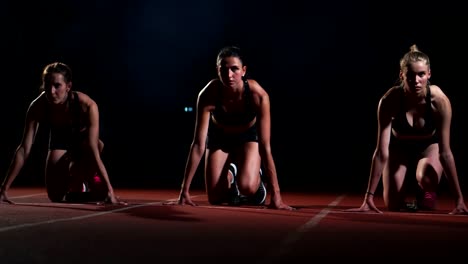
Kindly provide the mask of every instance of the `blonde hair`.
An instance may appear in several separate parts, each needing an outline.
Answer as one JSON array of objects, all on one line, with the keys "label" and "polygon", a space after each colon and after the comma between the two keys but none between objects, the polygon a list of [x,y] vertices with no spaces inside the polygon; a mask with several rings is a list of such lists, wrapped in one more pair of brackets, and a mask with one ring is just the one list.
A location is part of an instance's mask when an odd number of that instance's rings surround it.
[{"label": "blonde hair", "polygon": [[416,44],[414,44],[410,47],[410,51],[405,54],[400,60],[400,70],[405,71],[410,63],[412,63],[420,61],[425,61],[426,65],[428,65],[429,70],[430,68],[430,61],[428,56],[424,53],[419,50]]}]

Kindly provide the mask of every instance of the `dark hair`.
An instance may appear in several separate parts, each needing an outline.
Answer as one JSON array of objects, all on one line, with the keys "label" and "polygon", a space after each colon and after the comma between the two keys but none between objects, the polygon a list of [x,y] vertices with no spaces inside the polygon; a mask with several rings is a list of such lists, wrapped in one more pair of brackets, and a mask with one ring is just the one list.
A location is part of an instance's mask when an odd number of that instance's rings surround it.
[{"label": "dark hair", "polygon": [[44,90],[45,80],[47,76],[54,73],[58,73],[63,75],[64,79],[65,82],[68,83],[72,81],[72,73],[71,68],[67,65],[63,63],[59,62],[55,62],[45,66],[42,75],[42,83],[40,87],[41,92],[42,91]]},{"label": "dark hair", "polygon": [[216,64],[219,65],[220,61],[228,57],[235,57],[239,58],[239,59],[243,65],[245,65],[244,61],[244,57],[240,49],[241,48],[239,48],[235,46],[228,46],[224,47],[218,52]]}]

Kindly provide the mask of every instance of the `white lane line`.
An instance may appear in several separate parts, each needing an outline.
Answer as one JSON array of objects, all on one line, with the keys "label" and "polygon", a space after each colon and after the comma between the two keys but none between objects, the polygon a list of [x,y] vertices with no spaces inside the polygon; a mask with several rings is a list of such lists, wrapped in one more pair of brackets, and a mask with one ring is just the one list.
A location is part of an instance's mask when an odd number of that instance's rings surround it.
[{"label": "white lane line", "polygon": [[[64,222],[71,221],[80,220],[109,214],[128,210],[141,207],[155,205],[162,205],[165,203],[172,201],[178,201],[178,197],[173,199],[169,199],[164,201],[154,202],[147,203],[141,204],[119,208],[112,210],[95,213],[79,216],[66,218],[54,219],[39,222],[29,223],[22,224],[4,227],[0,227],[0,233],[13,230],[17,230],[22,228],[33,227],[48,224],[52,224],[60,222]],[[196,197],[195,195],[191,197]]]},{"label": "white lane line", "polygon": [[45,195],[45,193],[38,193],[36,194],[32,194],[28,195],[16,196],[10,198],[12,199],[17,199],[24,198],[28,198],[32,197]]},{"label": "white lane line", "polygon": [[2,232],[14,230],[28,227],[41,226],[39,225],[51,224],[61,222],[73,221],[77,220],[81,220],[85,219],[99,216],[113,213],[132,209],[145,206],[156,205],[160,205],[164,202],[151,202],[153,203],[148,203],[137,205],[106,211],[80,216],[67,218],[53,219],[45,221],[32,223],[28,223],[11,226],[4,227],[0,228],[0,233]]},{"label": "white lane line", "polygon": [[290,233],[281,241],[278,249],[271,254],[267,256],[263,263],[268,263],[281,262],[281,257],[290,252],[293,248],[295,243],[300,240],[303,234],[307,233],[313,228],[317,226],[323,218],[324,218],[330,213],[332,208],[338,205],[339,203],[346,195],[339,196],[325,208],[320,211],[320,212],[313,217],[307,222],[294,231]]}]

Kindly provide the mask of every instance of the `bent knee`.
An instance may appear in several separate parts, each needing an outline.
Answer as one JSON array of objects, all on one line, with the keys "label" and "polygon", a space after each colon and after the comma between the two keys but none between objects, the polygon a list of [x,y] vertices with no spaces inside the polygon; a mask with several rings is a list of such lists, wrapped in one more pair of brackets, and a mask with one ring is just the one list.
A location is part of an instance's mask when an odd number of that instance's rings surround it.
[{"label": "bent knee", "polygon": [[102,152],[104,147],[104,144],[102,140],[99,140],[98,145],[99,151]]},{"label": "bent knee", "polygon": [[424,189],[432,189],[436,187],[439,183],[441,178],[442,172],[443,171],[435,167],[428,164],[427,165],[417,171],[416,176],[416,178],[420,186]]},{"label": "bent knee", "polygon": [[238,186],[239,191],[244,195],[249,196],[255,194],[257,191],[259,186],[257,185],[259,184],[250,184],[244,185],[246,184],[242,184]]},{"label": "bent knee", "polygon": [[239,181],[237,182],[239,191],[244,195],[248,195],[246,196],[252,195],[256,193],[260,185],[260,180],[258,176],[256,175],[248,175],[251,177],[239,177]]},{"label": "bent knee", "polygon": [[46,187],[48,197],[51,202],[62,202],[68,190],[67,186],[66,185],[62,185],[56,184],[56,185],[49,183]]}]

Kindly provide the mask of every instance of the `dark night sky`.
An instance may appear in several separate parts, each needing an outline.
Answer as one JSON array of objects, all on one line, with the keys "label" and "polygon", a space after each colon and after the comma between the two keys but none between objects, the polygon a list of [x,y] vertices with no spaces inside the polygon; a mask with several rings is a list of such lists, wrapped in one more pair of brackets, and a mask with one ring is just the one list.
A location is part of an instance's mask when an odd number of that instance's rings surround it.
[{"label": "dark night sky", "polygon": [[[102,137],[106,144],[105,161],[115,186],[156,188],[164,186],[178,187],[181,183],[185,161],[193,133],[194,115],[183,111],[184,106],[194,106],[198,92],[215,74],[215,60],[217,52],[224,45],[232,44],[240,46],[247,54],[249,74],[270,93],[272,108],[272,148],[283,189],[305,188],[311,190],[363,190],[367,182],[370,162],[376,139],[376,109],[379,98],[398,79],[399,59],[414,43],[430,56],[432,65],[432,83],[439,85],[452,99],[453,115],[452,147],[459,166],[462,187],[468,190],[468,182],[462,178],[468,173],[464,161],[468,155],[463,125],[464,115],[468,111],[464,102],[467,94],[461,85],[467,65],[465,31],[466,17],[457,6],[448,4],[425,6],[424,1],[375,5],[372,1],[286,1],[276,4],[269,1],[195,1],[183,0],[161,1],[94,1],[64,0],[59,1],[32,1],[27,8],[18,1],[3,1],[0,6],[2,65],[2,109],[4,123],[1,142],[0,169],[5,172],[13,152],[21,138],[26,108],[39,91],[41,69],[47,64],[57,60],[70,64],[74,73],[74,88],[89,94],[100,105]],[[41,168],[45,134],[40,133],[34,155],[39,162],[31,162],[17,180],[17,184],[44,183],[36,169]],[[201,174],[193,184],[202,186]]]}]

